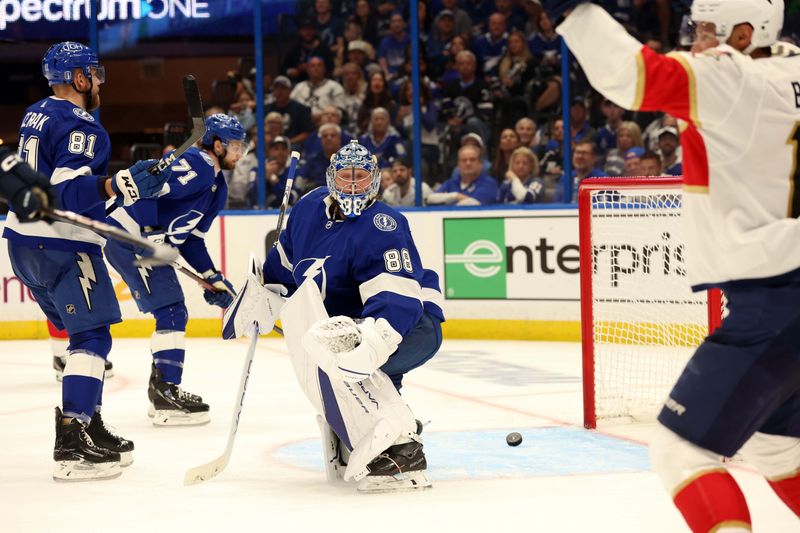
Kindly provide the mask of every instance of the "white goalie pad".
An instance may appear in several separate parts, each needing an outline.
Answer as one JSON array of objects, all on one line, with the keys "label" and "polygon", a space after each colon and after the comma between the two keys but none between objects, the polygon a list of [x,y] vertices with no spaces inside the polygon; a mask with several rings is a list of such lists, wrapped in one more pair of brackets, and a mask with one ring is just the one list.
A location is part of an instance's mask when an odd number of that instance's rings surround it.
[{"label": "white goalie pad", "polygon": [[284,303],[284,298],[263,285],[263,276],[259,261],[251,251],[247,280],[238,293],[231,304],[225,311],[223,319],[223,339],[229,339],[252,335],[253,329],[253,324],[258,324],[258,333],[265,334],[271,331]]},{"label": "white goalie pad", "polygon": [[[387,448],[400,439],[408,440],[415,436],[416,424],[412,413],[386,375],[379,370],[370,379],[357,383],[347,383],[340,378],[337,372],[328,372],[318,366],[315,359],[303,346],[302,337],[318,320],[328,318],[318,287],[312,280],[306,280],[284,305],[280,315],[284,330],[284,335],[298,382],[317,413],[321,414],[344,446],[351,452],[346,470],[343,477],[345,481],[360,480],[368,473],[367,464]],[[325,366],[325,357],[319,358]]]}]

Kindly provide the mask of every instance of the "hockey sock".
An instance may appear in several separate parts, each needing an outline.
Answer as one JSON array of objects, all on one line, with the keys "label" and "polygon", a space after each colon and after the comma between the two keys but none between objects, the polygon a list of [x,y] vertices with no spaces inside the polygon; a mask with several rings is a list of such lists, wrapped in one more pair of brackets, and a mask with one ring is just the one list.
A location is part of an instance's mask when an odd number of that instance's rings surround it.
[{"label": "hockey sock", "polygon": [[164,381],[177,384],[181,384],[183,367],[185,356],[185,331],[188,318],[188,313],[184,303],[180,302],[174,305],[166,306],[153,311],[156,322],[156,329],[151,338],[151,350],[156,367],[160,370]]},{"label": "hockey sock", "polygon": [[776,481],[768,480],[769,485],[780,498],[794,513],[800,517],[800,471],[798,471],[791,477],[787,477]]},{"label": "hockey sock", "polygon": [[105,359],[110,351],[111,345],[111,338],[108,325],[91,330],[74,334],[70,339],[70,351],[65,365],[62,387],[63,416],[79,418],[88,424],[101,396],[103,379],[105,368]]},{"label": "hockey sock", "polygon": [[52,352],[54,356],[63,357],[68,353],[69,337],[65,329],[60,329],[49,320],[47,322],[48,330],[50,337]]},{"label": "hockey sock", "polygon": [[704,472],[690,480],[676,491],[673,500],[692,531],[696,533],[705,533],[723,528],[738,528],[742,530],[751,530],[751,521],[747,504],[743,494],[735,480],[725,469]]}]

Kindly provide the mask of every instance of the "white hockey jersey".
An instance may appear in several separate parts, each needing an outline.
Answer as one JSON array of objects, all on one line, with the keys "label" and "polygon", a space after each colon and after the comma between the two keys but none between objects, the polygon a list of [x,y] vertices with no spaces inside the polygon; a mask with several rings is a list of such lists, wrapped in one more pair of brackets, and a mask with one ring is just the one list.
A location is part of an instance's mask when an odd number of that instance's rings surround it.
[{"label": "white hockey jersey", "polygon": [[582,4],[557,28],[584,69],[593,88],[626,109],[666,112],[689,123],[681,135],[684,175],[683,216],[686,227],[686,261],[688,278],[694,290],[750,281],[757,284],[800,268],[800,173],[797,168],[800,145],[800,56],[753,59],[725,45],[697,55],[684,52],[659,55],[635,40],[598,5]]}]

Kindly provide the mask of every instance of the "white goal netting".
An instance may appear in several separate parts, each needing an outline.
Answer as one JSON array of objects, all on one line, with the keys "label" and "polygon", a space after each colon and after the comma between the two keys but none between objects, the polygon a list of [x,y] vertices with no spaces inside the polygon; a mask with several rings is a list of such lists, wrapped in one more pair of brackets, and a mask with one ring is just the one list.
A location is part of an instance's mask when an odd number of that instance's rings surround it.
[{"label": "white goal netting", "polygon": [[696,347],[709,332],[708,293],[692,293],[685,276],[684,253],[684,228],[681,221],[681,190],[677,186],[658,189],[591,190],[590,215],[589,219],[592,258],[591,279],[591,303],[583,302],[583,321],[592,320],[592,342],[584,344],[585,369],[593,369],[592,375],[584,376],[585,386],[593,386],[594,414],[595,420],[614,419],[653,420],[671,388]]}]

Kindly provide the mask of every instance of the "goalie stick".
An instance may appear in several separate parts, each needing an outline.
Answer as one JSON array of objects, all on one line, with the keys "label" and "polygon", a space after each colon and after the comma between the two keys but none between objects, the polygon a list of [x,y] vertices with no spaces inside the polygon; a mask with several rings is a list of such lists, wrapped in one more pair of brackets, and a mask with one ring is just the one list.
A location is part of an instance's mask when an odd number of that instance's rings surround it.
[{"label": "goalie stick", "polygon": [[[253,329],[249,347],[245,359],[237,395],[238,401],[233,412],[231,426],[226,447],[221,456],[205,464],[193,468],[187,471],[184,478],[184,485],[193,485],[201,483],[218,475],[227,465],[231,456],[235,438],[238,429],[240,417],[243,407],[243,403],[258,338],[258,327],[255,321],[252,325]],[[292,151],[290,165],[276,229],[276,245],[280,236],[285,212],[287,208],[300,155],[297,151]],[[257,273],[259,270],[252,256],[250,270]]]}]

